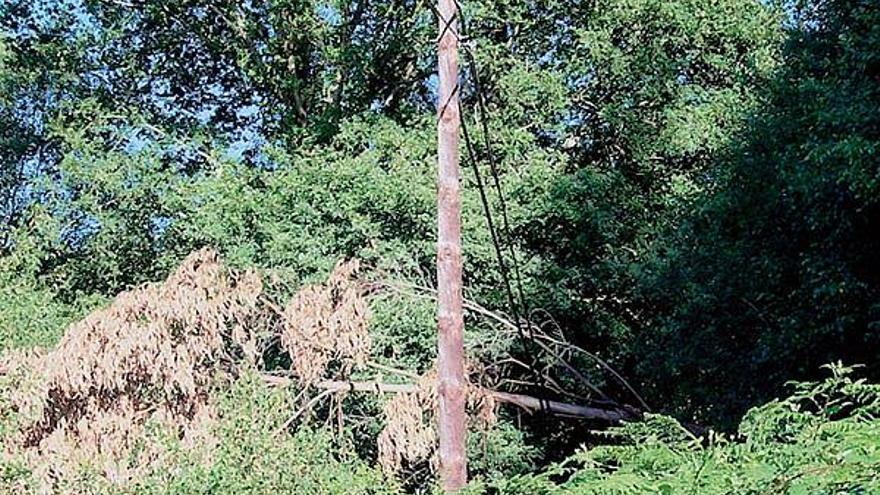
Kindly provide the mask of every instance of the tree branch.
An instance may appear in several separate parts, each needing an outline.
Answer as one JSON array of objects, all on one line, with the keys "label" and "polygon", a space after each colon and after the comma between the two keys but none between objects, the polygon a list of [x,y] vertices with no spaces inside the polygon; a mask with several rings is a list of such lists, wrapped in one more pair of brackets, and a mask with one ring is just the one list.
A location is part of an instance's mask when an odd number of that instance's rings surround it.
[{"label": "tree branch", "polygon": [[[510,404],[518,407],[529,413],[534,413],[544,410],[557,416],[586,419],[600,420],[615,424],[629,420],[636,420],[640,418],[640,413],[633,409],[618,407],[608,409],[541,399],[528,395],[486,390],[489,395],[498,402]],[[401,384],[392,384],[373,381],[340,381],[328,380],[315,383],[313,387],[325,390],[315,398],[323,398],[331,393],[354,392],[375,393],[379,394],[390,393],[415,393],[419,388],[414,384],[409,383]],[[285,386],[294,383],[293,379],[264,374],[263,378],[266,383],[277,386]],[[299,410],[295,417],[301,414],[303,410]],[[314,405],[314,398],[308,405]]]}]

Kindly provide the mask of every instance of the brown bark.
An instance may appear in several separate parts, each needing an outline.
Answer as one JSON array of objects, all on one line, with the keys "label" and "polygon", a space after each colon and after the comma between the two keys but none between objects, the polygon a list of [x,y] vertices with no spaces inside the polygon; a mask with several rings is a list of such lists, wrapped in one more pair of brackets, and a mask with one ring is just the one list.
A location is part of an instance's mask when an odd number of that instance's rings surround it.
[{"label": "brown bark", "polygon": [[441,487],[447,492],[458,491],[467,482],[465,445],[466,439],[466,377],[464,371],[461,231],[459,177],[459,133],[460,121],[457,88],[458,82],[456,0],[438,0],[439,21],[438,60],[439,88],[438,93],[438,245],[437,261],[438,279],[438,378],[439,411],[438,420],[440,472]]}]

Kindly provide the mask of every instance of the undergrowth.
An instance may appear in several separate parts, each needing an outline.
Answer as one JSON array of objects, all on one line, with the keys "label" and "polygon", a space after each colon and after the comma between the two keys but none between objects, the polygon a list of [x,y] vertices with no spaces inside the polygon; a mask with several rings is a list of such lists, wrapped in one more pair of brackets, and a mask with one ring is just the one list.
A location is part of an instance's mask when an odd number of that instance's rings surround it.
[{"label": "undergrowth", "polygon": [[829,366],[833,376],[819,383],[796,383],[794,393],[787,399],[774,401],[750,411],[743,420],[736,435],[730,436],[712,434],[702,439],[694,438],[675,421],[663,416],[652,416],[646,422],[629,424],[606,433],[610,444],[585,450],[539,474],[513,477],[499,483],[473,484],[472,493],[604,495],[651,494],[661,495],[684,494],[790,494],[794,495],[867,494],[880,493],[880,385],[853,378],[853,368]]},{"label": "undergrowth", "polygon": [[[399,493],[395,483],[355,455],[351,449],[340,448],[340,441],[322,427],[303,427],[291,432],[283,427],[295,404],[293,392],[280,388],[268,388],[254,374],[239,378],[211,397],[219,419],[211,427],[211,440],[195,446],[185,445],[173,432],[159,424],[149,424],[138,439],[139,449],[161,450],[161,456],[146,466],[137,479],[125,484],[118,484],[97,466],[84,462],[66,472],[55,472],[51,491],[47,493],[40,473],[30,468],[25,457],[6,456],[0,460],[0,494],[19,494],[57,493],[84,495],[132,495],[265,494],[288,493],[377,495]],[[131,454],[132,463],[138,456]]]}]

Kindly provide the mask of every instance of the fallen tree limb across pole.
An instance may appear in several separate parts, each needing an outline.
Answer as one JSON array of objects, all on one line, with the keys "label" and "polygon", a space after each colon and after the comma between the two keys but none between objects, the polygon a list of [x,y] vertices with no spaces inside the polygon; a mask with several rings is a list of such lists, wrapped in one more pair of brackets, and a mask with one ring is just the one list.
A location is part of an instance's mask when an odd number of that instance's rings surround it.
[{"label": "fallen tree limb across pole", "polygon": [[[574,418],[600,420],[615,424],[625,421],[638,419],[641,413],[628,407],[608,408],[600,408],[541,399],[527,395],[489,390],[488,394],[498,402],[514,405],[530,413],[539,412],[543,410],[555,415]],[[417,386],[413,384],[395,384],[376,382],[332,381],[320,381],[312,386],[326,391],[339,392],[401,393],[412,393],[417,391]],[[282,386],[294,383],[290,378],[264,375],[264,381],[272,385]]]},{"label": "fallen tree limb across pole", "polygon": [[490,395],[499,402],[515,405],[531,413],[542,410],[542,406],[549,412],[556,415],[577,418],[602,420],[612,423],[618,423],[622,421],[638,419],[639,413],[622,408],[616,409],[606,409],[541,399],[527,395],[493,391],[489,391]]}]

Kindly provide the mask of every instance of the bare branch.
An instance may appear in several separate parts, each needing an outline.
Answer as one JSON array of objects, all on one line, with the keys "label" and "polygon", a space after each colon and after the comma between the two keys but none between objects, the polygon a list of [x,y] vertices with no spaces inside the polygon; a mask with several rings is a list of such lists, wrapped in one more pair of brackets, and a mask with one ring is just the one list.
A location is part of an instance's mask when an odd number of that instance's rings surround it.
[{"label": "bare branch", "polygon": [[[541,399],[527,395],[488,390],[484,391],[497,401],[514,405],[529,413],[539,412],[543,409],[555,415],[566,417],[601,420],[616,424],[623,421],[639,419],[639,412],[629,408],[616,407],[608,409]],[[376,382],[334,381],[322,381],[313,385],[317,388],[323,389],[323,392],[312,399],[302,408],[296,412],[284,426],[286,428],[309,407],[313,407],[319,400],[333,393],[352,392],[362,392],[382,394],[389,393],[414,393],[419,390],[418,386],[412,383],[400,384],[392,384]],[[270,384],[282,386],[294,383],[291,379],[281,377],[264,375],[264,381]]]},{"label": "bare branch", "polygon": [[[534,331],[535,343],[554,358],[588,388],[604,400],[611,401],[611,399],[574,367],[558,352],[549,347],[547,343],[581,354],[593,360],[609,373],[629,391],[638,402],[640,406],[647,411],[651,410],[647,403],[629,382],[609,364],[597,355],[564,340],[552,337],[539,326],[530,321],[526,322]],[[515,323],[511,321],[507,315],[487,309],[475,302],[465,299],[464,308],[472,312],[489,318],[499,323],[509,331],[518,331]],[[411,297],[428,298],[434,298],[435,290],[429,287],[383,282],[382,286]],[[558,334],[563,335],[559,326],[550,316],[550,321],[558,328]],[[404,287],[420,292],[415,293],[404,290]],[[536,339],[544,340],[546,343],[540,342]]]}]

